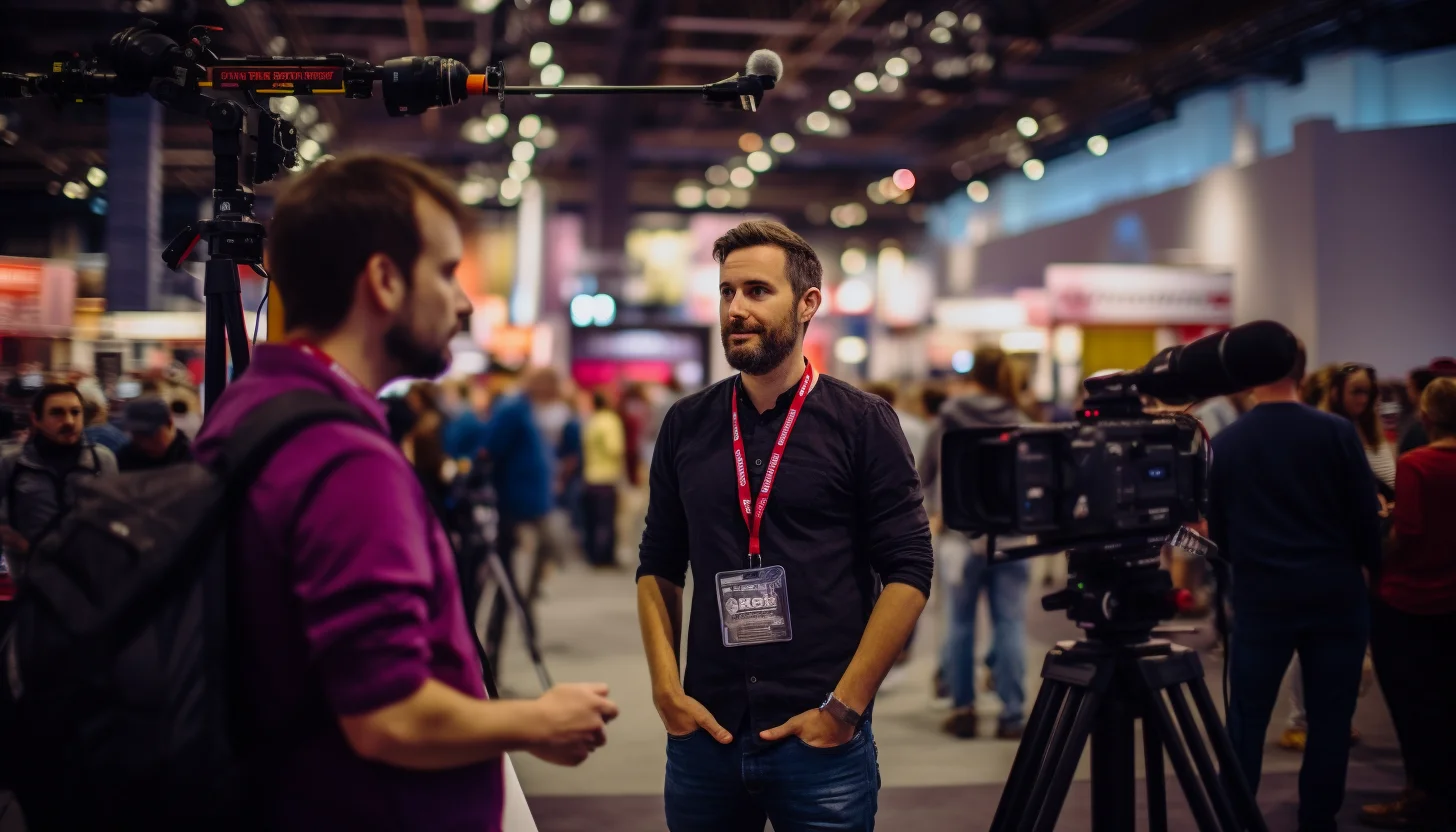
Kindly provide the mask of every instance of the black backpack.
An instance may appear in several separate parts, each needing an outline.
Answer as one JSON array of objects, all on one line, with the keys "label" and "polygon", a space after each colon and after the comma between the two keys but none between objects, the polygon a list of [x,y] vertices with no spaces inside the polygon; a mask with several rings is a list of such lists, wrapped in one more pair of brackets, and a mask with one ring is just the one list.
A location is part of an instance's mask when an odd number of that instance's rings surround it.
[{"label": "black backpack", "polygon": [[15,620],[4,651],[4,685],[14,697],[15,720],[0,742],[8,748],[21,804],[33,829],[250,829],[244,760],[249,756],[247,707],[238,698],[236,633],[230,613],[228,539],[234,517],[261,468],[285,442],[307,426],[326,421],[349,421],[379,429],[360,409],[316,391],[294,391],[269,400],[244,418],[212,467],[191,463],[91,480],[78,488],[77,502],[58,527],[36,544],[15,602]]}]

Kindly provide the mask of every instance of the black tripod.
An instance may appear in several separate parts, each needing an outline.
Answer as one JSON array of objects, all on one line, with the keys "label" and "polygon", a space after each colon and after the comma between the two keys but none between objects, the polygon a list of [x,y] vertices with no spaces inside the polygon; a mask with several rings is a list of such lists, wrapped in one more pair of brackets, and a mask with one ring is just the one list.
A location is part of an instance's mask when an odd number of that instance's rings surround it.
[{"label": "black tripod", "polygon": [[1051,832],[1055,827],[1084,748],[1091,739],[1092,832],[1131,832],[1136,829],[1135,722],[1142,720],[1149,832],[1167,830],[1164,754],[1168,756],[1201,832],[1268,832],[1205,683],[1202,663],[1194,650],[1150,637],[1154,624],[1177,611],[1171,578],[1157,567],[1159,557],[1126,546],[1072,551],[1070,588],[1043,599],[1046,609],[1063,608],[1090,633],[1087,640],[1061,642],[1046,655],[1041,686],[991,828],[992,832]]}]

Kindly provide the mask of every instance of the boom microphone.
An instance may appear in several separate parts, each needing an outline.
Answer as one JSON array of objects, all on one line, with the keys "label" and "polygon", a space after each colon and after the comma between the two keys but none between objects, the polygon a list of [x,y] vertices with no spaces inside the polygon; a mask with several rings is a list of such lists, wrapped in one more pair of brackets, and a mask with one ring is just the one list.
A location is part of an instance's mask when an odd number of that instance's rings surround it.
[{"label": "boom microphone", "polygon": [[641,94],[645,93],[672,94],[702,94],[706,103],[736,105],[746,111],[755,112],[765,92],[774,88],[783,73],[783,61],[775,52],[761,48],[750,55],[743,73],[734,75],[715,83],[703,85],[635,85],[625,86],[603,85],[517,86],[504,84],[503,71],[496,67],[483,74],[471,74],[464,78],[464,93],[470,95],[495,94],[500,97],[508,95],[607,94]]},{"label": "boom microphone", "polygon": [[1274,382],[1286,376],[1295,364],[1299,343],[1291,331],[1280,323],[1264,320],[1250,323],[1198,339],[1186,345],[1166,348],[1139,370],[1088,379],[1085,384],[1090,394],[1120,386],[1135,386],[1139,392],[1173,405],[1186,404],[1217,396],[1227,395]]}]

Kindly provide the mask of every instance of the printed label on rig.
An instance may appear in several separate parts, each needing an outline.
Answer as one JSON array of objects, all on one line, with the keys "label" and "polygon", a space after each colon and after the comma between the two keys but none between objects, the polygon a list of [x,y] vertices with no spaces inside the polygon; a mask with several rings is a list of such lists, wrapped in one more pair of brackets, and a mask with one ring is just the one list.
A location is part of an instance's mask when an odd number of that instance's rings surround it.
[{"label": "printed label on rig", "polygon": [[216,87],[239,89],[284,89],[305,88],[317,92],[333,90],[342,91],[344,87],[344,70],[340,67],[259,67],[215,67],[210,69],[210,78]]}]

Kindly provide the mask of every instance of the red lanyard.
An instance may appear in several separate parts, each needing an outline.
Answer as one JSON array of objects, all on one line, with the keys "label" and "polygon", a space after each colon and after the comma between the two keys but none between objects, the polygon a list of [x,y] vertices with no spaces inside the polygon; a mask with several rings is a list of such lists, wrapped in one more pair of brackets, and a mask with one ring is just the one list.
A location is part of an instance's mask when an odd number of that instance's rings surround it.
[{"label": "red lanyard", "polygon": [[362,391],[365,389],[351,373],[334,359],[318,347],[306,341],[292,341],[289,345],[319,362],[331,372],[353,387]]},{"label": "red lanyard", "polygon": [[762,564],[760,531],[769,496],[777,474],[786,444],[813,383],[814,375],[812,365],[806,361],[805,371],[783,423],[768,463],[756,502],[752,499],[746,467],[746,452],[741,433],[738,412],[738,393],[735,388],[732,399],[732,422],[734,451],[740,509],[749,532],[749,552],[750,568],[755,555]]}]

